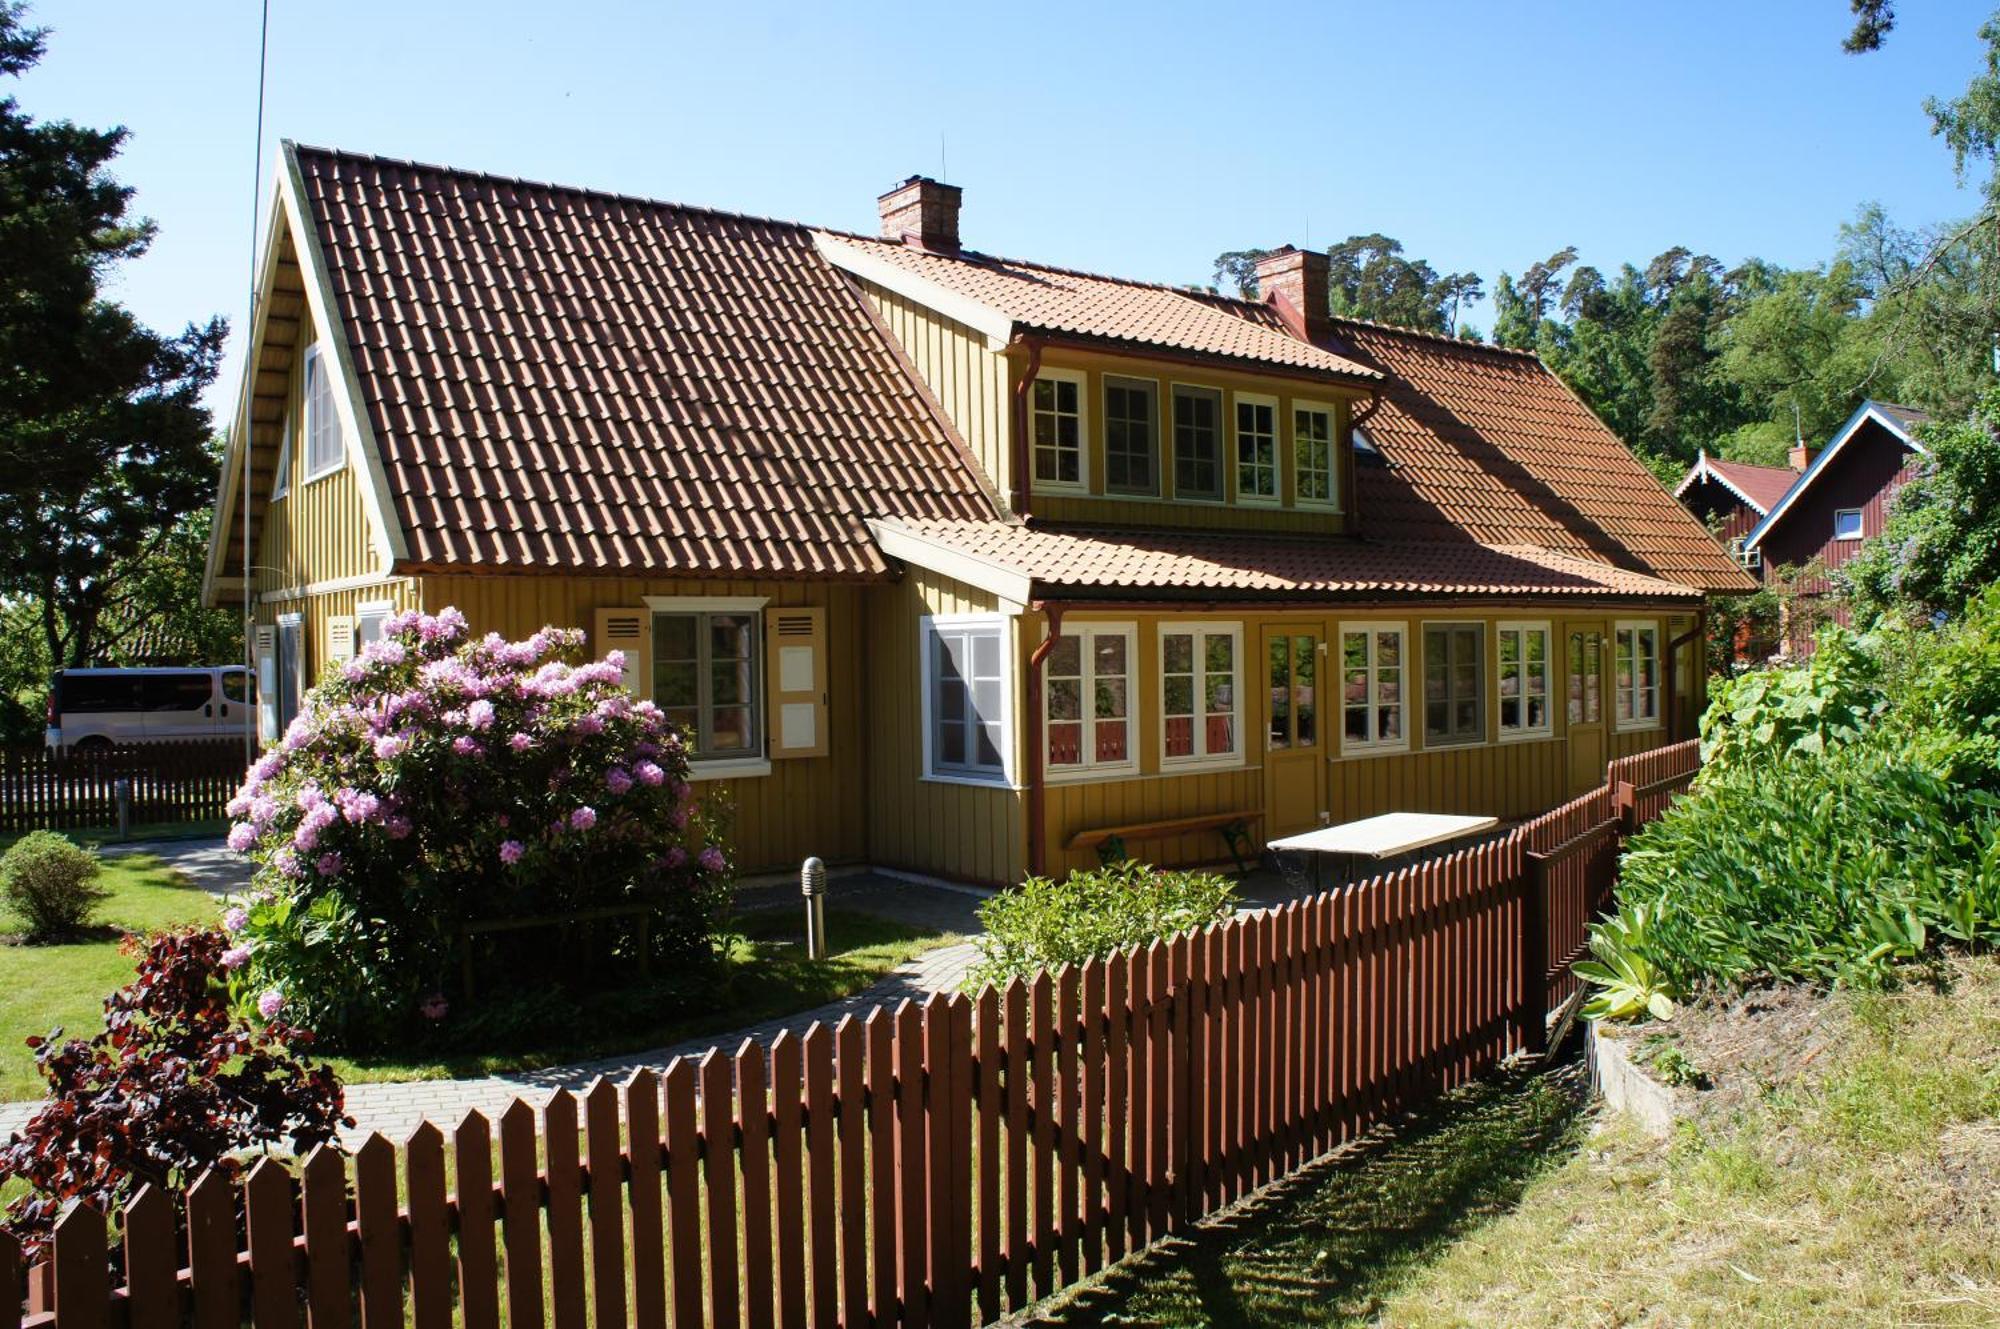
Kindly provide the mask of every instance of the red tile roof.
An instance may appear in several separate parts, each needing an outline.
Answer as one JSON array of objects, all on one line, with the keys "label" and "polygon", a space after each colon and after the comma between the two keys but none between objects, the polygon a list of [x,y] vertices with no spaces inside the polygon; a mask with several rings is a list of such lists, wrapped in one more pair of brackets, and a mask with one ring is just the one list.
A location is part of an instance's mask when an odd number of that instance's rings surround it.
[{"label": "red tile roof", "polygon": [[1334,320],[1335,334],[1350,352],[1387,372],[1380,407],[1357,422],[1387,463],[1358,465],[1358,516],[1365,535],[1393,541],[1466,541],[1489,546],[1528,545],[1563,551],[1703,590],[1741,592],[1754,585],[1713,537],[1539,359],[1530,354],[1352,320]]},{"label": "red tile roof", "polygon": [[898,242],[848,234],[821,232],[828,241],[883,262],[998,313],[1030,332],[1053,333],[1126,346],[1150,346],[1365,381],[1377,380],[1378,370],[1292,336],[1269,306],[1161,285],[1102,276],[965,251],[955,254],[935,253]]},{"label": "red tile roof", "polygon": [[1725,460],[1704,456],[1689,473],[1676,493],[1677,497],[1704,468],[1733,490],[1760,514],[1769,513],[1801,474],[1787,466],[1769,466]]},{"label": "red tile roof", "polygon": [[860,299],[800,225],[302,147],[295,151],[310,211],[413,565],[713,576],[872,577],[891,573],[864,525],[873,516],[992,518],[996,511],[976,467],[953,440]]},{"label": "red tile roof", "polygon": [[1023,596],[1123,593],[1134,595],[1223,590],[1242,598],[1276,601],[1360,601],[1457,595],[1489,595],[1508,598],[1608,598],[1688,602],[1700,593],[1684,585],[1613,567],[1595,559],[1529,546],[1491,546],[1465,542],[1377,542],[1344,538],[1201,531],[1138,531],[1019,525],[1003,521],[889,520],[872,524],[892,549],[909,539],[963,562],[967,571],[983,568],[1024,580]]}]

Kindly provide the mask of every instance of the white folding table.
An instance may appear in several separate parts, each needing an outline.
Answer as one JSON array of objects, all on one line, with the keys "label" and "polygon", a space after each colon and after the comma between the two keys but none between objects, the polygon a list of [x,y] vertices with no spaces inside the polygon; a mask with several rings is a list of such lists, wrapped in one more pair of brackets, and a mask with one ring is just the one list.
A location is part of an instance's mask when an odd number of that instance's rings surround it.
[{"label": "white folding table", "polygon": [[1494,816],[1461,815],[1395,812],[1317,829],[1271,841],[1266,846],[1276,854],[1296,853],[1314,856],[1313,884],[1319,886],[1318,865],[1328,857],[1341,855],[1350,866],[1357,857],[1383,861],[1465,836],[1479,834],[1496,828],[1500,820]]}]

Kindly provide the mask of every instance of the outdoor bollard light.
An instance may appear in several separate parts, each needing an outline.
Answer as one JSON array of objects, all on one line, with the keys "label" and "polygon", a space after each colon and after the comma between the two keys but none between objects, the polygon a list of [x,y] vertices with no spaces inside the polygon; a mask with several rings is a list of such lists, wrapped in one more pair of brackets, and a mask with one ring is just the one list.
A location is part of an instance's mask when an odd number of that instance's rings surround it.
[{"label": "outdoor bollard light", "polygon": [[113,786],[118,838],[122,840],[129,838],[130,825],[132,785],[130,779],[121,777],[115,780]]},{"label": "outdoor bollard light", "polygon": [[800,876],[800,889],[805,901],[807,954],[810,960],[824,960],[827,955],[827,946],[824,901],[827,883],[826,866],[819,857],[808,857],[802,865]]}]

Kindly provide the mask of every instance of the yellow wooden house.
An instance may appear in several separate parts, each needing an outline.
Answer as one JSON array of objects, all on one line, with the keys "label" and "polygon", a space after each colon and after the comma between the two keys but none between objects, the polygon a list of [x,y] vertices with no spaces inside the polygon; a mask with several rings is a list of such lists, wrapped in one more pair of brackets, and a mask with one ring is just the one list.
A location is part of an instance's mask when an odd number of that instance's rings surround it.
[{"label": "yellow wooden house", "polygon": [[1601,778],[1605,760],[1688,735],[1700,705],[1703,597],[1749,587],[1728,554],[1534,356],[1330,317],[1324,256],[1286,248],[1263,260],[1255,302],[999,258],[961,246],[958,188],[915,177],[880,197],[881,232],[867,235],[285,144],[270,217],[248,361],[209,554],[205,594],[251,613],[264,738],[281,733],[317,672],[364,646],[395,607],[460,608],[479,632],[579,626],[687,731],[705,796],[728,799],[745,870],[789,869],[806,856],[993,884],[1094,863],[1107,840],[1155,863],[1224,861],[1230,846],[1392,809],[1528,815]]}]

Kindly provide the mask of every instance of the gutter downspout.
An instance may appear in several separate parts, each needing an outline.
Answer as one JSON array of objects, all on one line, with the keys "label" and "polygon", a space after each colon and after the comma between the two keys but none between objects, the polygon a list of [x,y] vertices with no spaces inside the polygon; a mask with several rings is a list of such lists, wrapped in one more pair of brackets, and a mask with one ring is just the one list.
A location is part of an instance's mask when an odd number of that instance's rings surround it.
[{"label": "gutter downspout", "polygon": [[1025,523],[1031,515],[1031,458],[1028,439],[1027,408],[1028,394],[1039,372],[1043,347],[1039,339],[1019,335],[1010,346],[1026,346],[1028,359],[1024,374],[1015,386],[1011,430],[1013,451],[1011,508],[1016,519]]},{"label": "gutter downspout", "polygon": [[1063,605],[1059,602],[1033,601],[1029,607],[1046,615],[1048,632],[1030,655],[1028,663],[1027,787],[1028,855],[1030,875],[1045,876],[1046,856],[1044,840],[1045,820],[1044,741],[1043,737],[1042,672],[1044,664],[1060,636]]},{"label": "gutter downspout", "polygon": [[1664,681],[1667,693],[1667,726],[1671,741],[1679,741],[1671,737],[1677,734],[1677,726],[1680,718],[1677,714],[1676,663],[1678,650],[1690,641],[1706,643],[1706,603],[1696,612],[1694,626],[1686,633],[1669,641],[1666,653]]}]

